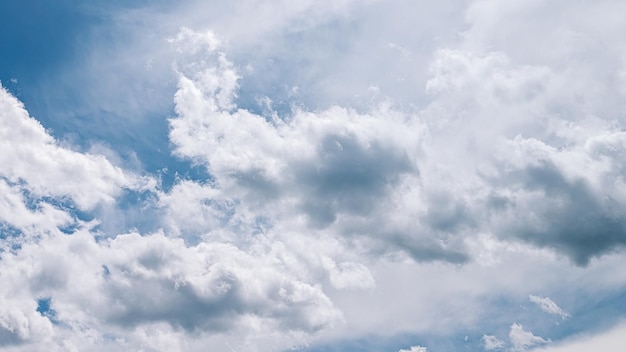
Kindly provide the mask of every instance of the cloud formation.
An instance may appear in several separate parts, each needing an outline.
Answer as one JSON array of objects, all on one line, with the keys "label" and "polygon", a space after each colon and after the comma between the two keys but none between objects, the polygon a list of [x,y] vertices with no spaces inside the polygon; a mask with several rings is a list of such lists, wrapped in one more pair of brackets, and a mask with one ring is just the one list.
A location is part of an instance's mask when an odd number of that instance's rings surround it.
[{"label": "cloud formation", "polygon": [[505,343],[499,340],[499,339],[492,335],[483,335],[481,339],[482,340],[484,349],[489,351],[494,350],[500,350],[504,348],[505,344]]},{"label": "cloud formation", "polygon": [[[527,351],[582,330],[608,326],[621,316],[626,277],[623,272],[626,238],[625,109],[626,79],[624,5],[609,1],[503,3],[496,1],[303,1],[279,3],[215,1],[210,12],[203,1],[189,1],[87,8],[101,18],[82,57],[55,75],[68,77],[53,89],[89,100],[63,110],[64,121],[30,116],[15,90],[0,89],[0,282],[0,347],[6,349],[93,350],[256,351],[357,349],[414,351],[435,350],[473,349]],[[80,147],[44,126],[64,126],[80,137]],[[550,326],[537,309],[524,309],[529,299],[544,312],[564,318]],[[613,342],[613,332],[571,346]],[[132,162],[119,156],[141,145]],[[571,314],[538,291],[556,298]],[[98,134],[80,126],[97,126]]]},{"label": "cloud formation", "polygon": [[22,104],[2,87],[0,91],[0,117],[1,121],[0,136],[3,151],[0,156],[3,167],[1,176],[7,181],[13,183],[25,183],[37,196],[70,197],[82,208],[90,209],[102,202],[112,202],[116,196],[120,194],[123,188],[138,187],[139,181],[111,164],[102,156],[77,153],[60,146],[35,119],[29,117]]},{"label": "cloud formation", "polygon": [[571,316],[571,315],[563,310],[553,301],[548,297],[544,297],[532,295],[529,295],[529,300],[534,303],[538,305],[540,309],[547,313],[558,315],[565,319]]},{"label": "cloud formation", "polygon": [[523,326],[517,323],[513,323],[511,327],[509,334],[509,338],[512,346],[512,351],[525,351],[534,346],[548,343],[550,341],[543,338],[539,336],[534,335],[532,332],[524,330]]},{"label": "cloud formation", "polygon": [[[220,190],[242,203],[241,207],[255,207],[250,212],[280,219],[285,224],[305,222],[305,231],[338,231],[357,240],[359,234],[383,250],[406,251],[418,260],[448,260],[463,263],[467,258],[459,243],[448,237],[447,228],[455,226],[457,211],[445,195],[433,194],[433,201],[442,203],[442,210],[396,208],[393,204],[406,205],[405,192],[419,192],[420,172],[418,159],[423,127],[417,119],[383,107],[365,116],[349,109],[334,107],[318,113],[297,111],[285,121],[276,115],[262,116],[234,106],[238,75],[217,46],[217,40],[212,33],[196,33],[184,28],[175,41],[185,49],[187,55],[179,65],[181,74],[178,91],[175,98],[177,117],[171,120],[170,137],[175,146],[175,153],[206,166]],[[426,228],[411,223],[409,212],[415,212],[426,219]],[[398,222],[380,223],[381,216],[399,217]]]}]

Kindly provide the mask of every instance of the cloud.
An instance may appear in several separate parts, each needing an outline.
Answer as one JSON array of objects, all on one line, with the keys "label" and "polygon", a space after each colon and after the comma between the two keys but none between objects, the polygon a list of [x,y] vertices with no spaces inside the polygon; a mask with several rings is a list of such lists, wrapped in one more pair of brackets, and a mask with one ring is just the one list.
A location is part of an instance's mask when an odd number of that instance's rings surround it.
[{"label": "cloud", "polygon": [[91,209],[100,203],[111,203],[123,188],[139,187],[142,181],[138,178],[126,174],[120,169],[112,165],[102,156],[78,153],[62,147],[47,133],[40,123],[30,117],[20,102],[3,88],[0,88],[0,137],[3,151],[0,155],[0,162],[4,166],[0,174],[8,181],[14,183],[24,182],[32,192],[40,196],[69,197],[82,209]]},{"label": "cloud", "polygon": [[413,346],[408,349],[402,349],[397,352],[427,352],[427,348],[420,346]]},{"label": "cloud", "polygon": [[525,330],[521,324],[515,323],[510,326],[511,328],[509,334],[510,343],[511,343],[513,351],[527,351],[531,347],[548,343],[551,341],[535,335],[531,332]]},{"label": "cloud", "polygon": [[[278,215],[293,219],[305,216],[308,230],[325,230],[346,235],[365,232],[370,236],[348,237],[383,252],[403,251],[417,260],[442,260],[460,263],[469,260],[462,237],[482,232],[493,233],[555,250],[570,257],[577,265],[587,265],[590,259],[623,248],[626,221],[615,209],[624,207],[622,177],[611,154],[599,155],[605,137],[614,143],[621,133],[600,119],[574,116],[575,123],[568,125],[556,118],[541,118],[557,114],[550,106],[565,97],[558,90],[567,78],[557,67],[542,65],[519,65],[503,52],[480,53],[464,50],[443,49],[436,52],[426,89],[434,100],[416,116],[382,105],[365,114],[335,106],[315,113],[296,108],[288,117],[279,117],[276,112],[260,115],[236,106],[240,75],[220,47],[219,39],[212,33],[199,33],[184,28],[172,42],[180,47],[181,57],[177,65],[181,77],[175,99],[177,116],[170,120],[170,136],[177,155],[205,166],[226,193],[272,218]],[[367,221],[381,214],[394,220],[383,226],[379,220]],[[508,118],[493,121],[493,111]],[[588,129],[582,136],[573,132],[582,126]],[[423,206],[414,205],[417,198]]]},{"label": "cloud", "polygon": [[[284,218],[283,223],[288,224],[304,216],[307,226],[304,231],[324,230],[346,234],[363,232],[366,241],[377,241],[382,251],[405,250],[418,260],[448,260],[461,263],[467,259],[459,243],[447,237],[448,228],[455,228],[456,219],[463,211],[462,205],[457,205],[444,195],[433,195],[434,200],[443,203],[440,210],[431,209],[424,214],[426,227],[422,229],[409,224],[407,209],[394,209],[393,203],[409,201],[401,198],[401,189],[419,187],[420,172],[418,158],[423,129],[419,121],[386,108],[364,115],[348,109],[336,107],[316,113],[297,110],[286,121],[275,115],[261,116],[234,106],[238,76],[232,65],[217,48],[217,40],[212,33],[196,33],[184,28],[175,40],[184,49],[185,55],[177,66],[181,75],[175,99],[177,116],[171,120],[170,137],[175,146],[175,153],[205,166],[215,179],[218,188],[241,203],[240,207],[255,207],[253,212],[274,218]],[[382,214],[405,218],[387,227],[376,218]]]},{"label": "cloud", "polygon": [[[518,311],[527,298],[549,314],[569,315],[549,298],[531,295],[537,292],[557,292],[569,310],[610,321],[624,312],[608,308],[625,287],[622,252],[626,242],[624,136],[625,55],[623,5],[608,1],[502,3],[490,0],[437,2],[399,0],[390,2],[216,2],[207,13],[204,1],[167,2],[106,9],[108,18],[93,30],[82,61],[53,75],[54,93],[42,94],[42,100],[76,92],[83,102],[41,122],[46,126],[70,126],[61,132],[47,131],[4,89],[0,94],[0,277],[7,285],[0,288],[0,342],[4,348],[24,349],[55,345],[58,350],[255,350],[316,349],[320,343],[399,336],[410,351],[423,350],[414,334],[456,341],[455,334],[509,327],[511,315],[535,323],[533,312]],[[508,345],[493,335],[482,335],[483,348],[528,350],[587,326],[589,319],[548,327],[538,337],[517,323],[510,326]],[[71,147],[60,138],[70,131],[97,148]],[[97,154],[122,155],[132,148],[138,158],[133,165]],[[48,301],[54,317],[37,312],[37,302]],[[173,182],[160,188],[157,180],[167,167]],[[186,174],[182,164],[207,173]],[[136,176],[148,164],[146,177]]]},{"label": "cloud", "polygon": [[50,338],[53,333],[52,324],[47,318],[43,317],[36,311],[36,304],[22,299],[6,299],[3,297],[0,301],[0,346],[4,347],[21,344],[30,341],[44,340]]},{"label": "cloud", "polygon": [[20,310],[20,305],[5,305],[15,307],[16,312],[8,312],[3,324],[5,331],[16,333],[3,339],[4,343],[16,343],[22,340],[41,342],[43,338],[28,330],[48,326],[45,331],[51,334],[48,318],[40,316],[35,311],[37,297],[49,297],[58,329],[79,333],[85,327],[96,330],[100,334],[122,334],[120,329],[133,329],[159,323],[166,323],[174,329],[196,334],[211,331],[216,332],[247,328],[254,330],[271,330],[312,332],[330,327],[341,320],[341,315],[319,287],[298,279],[298,274],[285,263],[276,262],[278,258],[288,256],[276,243],[270,248],[257,247],[254,254],[225,243],[203,243],[188,248],[181,239],[170,239],[161,234],[142,236],[135,234],[122,235],[99,243],[86,231],[70,236],[51,237],[34,244],[24,244],[17,254],[4,254],[0,277],[13,283],[4,290],[21,289],[23,302],[32,302],[30,318],[24,315],[30,309]]},{"label": "cloud", "polygon": [[[590,147],[596,143],[615,142],[621,134],[620,128],[600,118],[580,115],[576,102],[569,102],[569,91],[560,89],[572,79],[560,66],[516,64],[505,52],[476,53],[471,51],[446,49],[437,53],[432,67],[433,77],[427,82],[427,90],[436,97],[424,113],[434,117],[429,129],[433,143],[432,155],[444,157],[452,166],[445,172],[464,176],[451,177],[453,182],[483,190],[484,196],[474,200],[474,214],[482,217],[479,222],[483,231],[509,236],[541,246],[554,249],[568,256],[578,265],[585,265],[593,258],[624,247],[625,220],[614,209],[623,207],[623,177],[619,163],[609,154],[600,158]],[[559,117],[564,114],[563,105],[567,107],[567,121]],[[602,110],[599,97],[592,104]],[[470,164],[459,159],[457,155],[465,155]],[[422,176],[427,177],[427,170],[422,166]],[[450,150],[449,154],[440,152],[445,148]]]},{"label": "cloud", "polygon": [[481,339],[485,350],[499,350],[504,348],[505,344],[505,343],[501,341],[494,336],[490,335],[483,335]]},{"label": "cloud", "polygon": [[[154,234],[99,232],[93,229],[102,218],[102,207],[118,208],[124,190],[138,191],[152,186],[149,179],[142,179],[111,165],[105,158],[68,150],[58,145],[35,120],[29,117],[21,104],[3,90],[4,145],[25,158],[32,158],[32,162],[14,161],[9,154],[2,154],[7,162],[0,184],[0,215],[3,219],[0,276],[3,282],[12,282],[0,291],[4,307],[0,315],[0,344],[22,346],[48,343],[57,346],[74,346],[92,343],[105,347],[109,344],[106,336],[127,336],[123,329],[147,331],[147,326],[163,324],[172,330],[195,334],[207,331],[222,332],[247,329],[249,337],[268,331],[283,331],[282,338],[289,340],[289,335],[308,334],[328,328],[342,321],[341,315],[319,285],[309,282],[310,273],[280,240],[273,240],[271,233],[258,233],[253,239],[229,232],[226,215],[229,210],[221,195],[208,187],[182,182],[168,194],[148,188],[161,202],[152,204],[150,200],[138,205],[163,207],[165,218],[164,225],[171,224],[172,235],[182,235],[194,228],[193,236],[205,235],[213,230],[223,233],[225,237],[214,236],[211,241],[189,244],[179,238],[166,237],[161,231]],[[319,269],[331,273],[331,281],[338,287],[371,287],[374,281],[365,266],[349,261],[335,261],[338,257],[327,257],[328,269]],[[186,202],[195,198],[201,215],[209,220],[208,227],[196,222],[185,223],[179,214],[182,200]],[[37,312],[37,301],[47,300],[54,317]],[[246,218],[233,222],[232,229],[253,229]],[[216,220],[212,222],[201,210],[203,205],[213,208]],[[74,336],[68,342],[58,336]],[[65,162],[74,167],[66,170]],[[46,172],[45,178],[36,171]]]},{"label": "cloud", "polygon": [[539,306],[541,310],[548,313],[558,315],[565,319],[571,316],[571,315],[563,310],[553,301],[548,297],[544,297],[532,295],[529,295],[529,300]]}]

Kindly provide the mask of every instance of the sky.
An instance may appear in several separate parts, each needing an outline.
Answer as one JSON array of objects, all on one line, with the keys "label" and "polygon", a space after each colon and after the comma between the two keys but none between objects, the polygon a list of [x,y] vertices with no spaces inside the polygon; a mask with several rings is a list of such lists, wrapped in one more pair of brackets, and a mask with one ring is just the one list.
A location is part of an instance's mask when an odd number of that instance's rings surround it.
[{"label": "sky", "polygon": [[490,0],[351,0],[131,1],[25,0],[0,3],[0,351],[350,351],[415,352],[460,351],[620,351],[626,328],[626,130],[626,2],[607,0],[536,0],[509,2]]}]

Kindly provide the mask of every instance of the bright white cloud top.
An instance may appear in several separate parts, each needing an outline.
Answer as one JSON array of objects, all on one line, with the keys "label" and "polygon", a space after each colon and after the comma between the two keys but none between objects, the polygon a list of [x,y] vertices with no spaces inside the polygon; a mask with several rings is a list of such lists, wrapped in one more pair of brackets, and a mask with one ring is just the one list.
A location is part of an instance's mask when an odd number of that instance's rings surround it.
[{"label": "bright white cloud top", "polygon": [[[339,1],[239,2],[163,1],[158,4],[92,3],[65,0],[47,11],[53,18],[73,20],[54,28],[21,5],[0,5],[4,29],[15,27],[15,38],[0,36],[0,48],[7,53],[0,66],[0,350],[101,351],[120,350],[169,351],[510,351],[611,350],[622,327],[626,294],[626,152],[626,33],[626,5],[613,1],[532,1],[515,3],[495,1]],[[41,51],[42,63],[30,62],[30,47]],[[43,42],[57,42],[58,53],[47,52]]]}]

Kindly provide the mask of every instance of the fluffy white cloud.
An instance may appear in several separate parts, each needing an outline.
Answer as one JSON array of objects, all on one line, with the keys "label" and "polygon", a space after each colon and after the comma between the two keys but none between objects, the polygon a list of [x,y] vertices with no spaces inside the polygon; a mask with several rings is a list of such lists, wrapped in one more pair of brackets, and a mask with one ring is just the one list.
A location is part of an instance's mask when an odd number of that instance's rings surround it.
[{"label": "fluffy white cloud", "polygon": [[51,333],[50,321],[35,312],[36,299],[48,298],[56,320],[63,323],[56,328],[80,334],[86,328],[95,330],[100,339],[107,334],[123,339],[128,338],[123,329],[141,329],[152,324],[165,323],[176,330],[202,334],[207,331],[217,332],[238,329],[247,329],[251,331],[314,331],[330,327],[341,320],[341,315],[318,286],[303,282],[289,265],[289,253],[285,253],[278,243],[264,245],[260,243],[245,252],[232,245],[221,243],[202,243],[188,248],[181,239],[171,239],[161,234],[142,236],[135,234],[122,235],[99,243],[87,231],[70,236],[51,237],[32,244],[24,244],[19,253],[2,255],[1,277],[12,284],[4,289],[3,295],[16,290],[22,292],[21,299],[31,305],[10,305],[14,311],[7,311],[3,324],[4,330],[16,335],[2,340],[3,345],[23,341],[44,342],[43,337],[38,337],[36,329]]},{"label": "fluffy white cloud", "polygon": [[[89,210],[101,203],[114,208],[124,188],[147,187],[140,179],[126,174],[103,158],[72,151],[59,146],[34,119],[30,118],[19,102],[3,90],[2,117],[6,120],[4,146],[25,158],[32,157],[34,161],[11,159],[11,153],[2,153],[6,162],[0,182],[0,215],[3,219],[0,276],[7,283],[0,292],[2,299],[0,344],[8,349],[46,344],[65,350],[91,348],[104,350],[113,345],[180,348],[181,331],[189,334],[239,331],[250,338],[245,344],[267,344],[262,336],[276,330],[274,346],[289,347],[291,337],[326,329],[341,321],[341,315],[319,286],[309,280],[310,273],[280,240],[274,239],[272,233],[234,233],[229,231],[252,229],[247,219],[219,222],[228,212],[228,201],[211,188],[183,182],[166,194],[160,193],[158,207],[163,208],[164,224],[169,233],[189,239],[203,235],[204,241],[189,246],[181,239],[171,238],[159,233],[151,235],[104,233],[106,239],[91,229],[100,219],[89,223],[75,218],[73,204],[65,205],[66,199],[74,202],[79,209]],[[331,273],[330,279],[338,287],[372,286],[373,279],[365,267],[354,262],[336,262],[328,256],[325,268],[318,269]],[[189,213],[181,213],[192,199],[200,220],[193,221]],[[48,302],[47,311],[38,311],[38,302]],[[71,226],[71,236],[65,234],[63,228]],[[233,336],[233,344],[245,343]],[[213,213],[203,210],[203,205],[213,209]],[[37,168],[49,177],[44,178]]]},{"label": "fluffy white cloud", "polygon": [[25,183],[31,191],[38,196],[69,197],[81,208],[90,209],[102,202],[113,202],[114,198],[121,193],[123,188],[138,187],[141,181],[125,173],[111,164],[102,156],[78,153],[60,146],[45,130],[38,121],[30,117],[20,102],[3,88],[0,88],[0,149],[0,163],[4,166],[0,170],[0,176],[12,183]]},{"label": "fluffy white cloud", "polygon": [[55,207],[48,203],[43,202],[35,208],[28,206],[30,202],[25,194],[28,194],[28,188],[23,185],[10,183],[3,179],[0,179],[0,219],[3,223],[3,238],[11,237],[4,233],[10,233],[9,228],[31,235],[53,231],[59,231],[58,228],[74,223],[74,219],[67,213]]},{"label": "fluffy white cloud", "polygon": [[49,340],[53,333],[53,329],[50,320],[40,315],[36,310],[37,306],[36,302],[17,298],[11,299],[0,298],[0,346],[4,346],[39,340],[44,341]]},{"label": "fluffy white cloud", "polygon": [[[177,66],[181,74],[178,91],[175,98],[177,117],[170,120],[170,137],[176,148],[174,153],[205,165],[216,180],[216,187],[240,203],[243,211],[279,219],[281,224],[303,231],[338,231],[357,239],[358,235],[383,250],[405,250],[418,260],[440,259],[463,262],[466,258],[460,250],[461,244],[436,228],[454,227],[455,217],[460,210],[446,194],[432,194],[431,201],[441,203],[442,209],[426,209],[409,205],[422,196],[419,163],[421,140],[425,138],[423,125],[416,119],[383,107],[369,114],[361,114],[338,106],[318,113],[297,111],[285,121],[276,115],[262,116],[234,106],[238,75],[217,47],[215,36],[210,33],[197,33],[184,29],[176,39],[185,50],[186,55]],[[427,218],[425,229],[410,221],[415,215]],[[380,217],[390,217],[397,221],[382,223]]]}]

